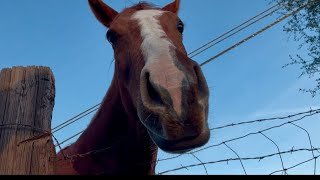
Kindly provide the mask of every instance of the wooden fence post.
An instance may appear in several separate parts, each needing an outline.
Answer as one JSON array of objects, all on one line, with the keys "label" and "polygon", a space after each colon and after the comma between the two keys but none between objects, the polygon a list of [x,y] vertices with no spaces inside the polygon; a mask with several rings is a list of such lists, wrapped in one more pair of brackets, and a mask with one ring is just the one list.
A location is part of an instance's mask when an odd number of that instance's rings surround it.
[{"label": "wooden fence post", "polygon": [[55,95],[55,90],[54,77],[50,68],[44,67],[37,67],[14,67],[10,69],[2,69],[0,75],[0,175],[45,175],[54,174],[55,170],[55,160],[56,156],[55,149],[51,135],[51,121]]}]

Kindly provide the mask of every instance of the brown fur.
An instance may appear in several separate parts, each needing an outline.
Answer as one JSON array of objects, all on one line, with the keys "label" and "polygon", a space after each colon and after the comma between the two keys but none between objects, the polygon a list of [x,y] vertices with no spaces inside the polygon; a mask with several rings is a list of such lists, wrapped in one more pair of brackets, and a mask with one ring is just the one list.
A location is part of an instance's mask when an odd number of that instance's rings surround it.
[{"label": "brown fur", "polygon": [[[177,0],[161,9],[146,3],[140,3],[119,13],[106,5],[100,0],[89,0],[90,5],[98,20],[112,31],[117,33],[117,42],[113,45],[115,57],[115,71],[112,83],[104,99],[101,107],[85,131],[76,142],[59,153],[57,166],[58,174],[131,174],[150,175],[155,173],[155,165],[158,147],[168,152],[179,153],[204,145],[209,140],[209,131],[207,123],[209,90],[198,64],[187,57],[185,49],[182,43],[182,36],[177,29],[177,23],[179,19],[176,13],[178,12],[180,1]],[[150,94],[150,89],[146,84],[153,84],[157,82],[149,82],[142,70],[146,64],[140,49],[142,41],[139,24],[130,18],[135,12],[144,9],[155,9],[168,11],[159,20],[170,41],[174,44],[177,58],[176,66],[185,74],[187,84],[180,87],[183,93],[182,102],[182,115],[178,116],[172,107],[174,97],[170,97],[166,88],[154,87],[161,99],[158,103]],[[149,102],[143,101],[142,95],[148,98]],[[163,69],[164,74],[167,69]]]}]

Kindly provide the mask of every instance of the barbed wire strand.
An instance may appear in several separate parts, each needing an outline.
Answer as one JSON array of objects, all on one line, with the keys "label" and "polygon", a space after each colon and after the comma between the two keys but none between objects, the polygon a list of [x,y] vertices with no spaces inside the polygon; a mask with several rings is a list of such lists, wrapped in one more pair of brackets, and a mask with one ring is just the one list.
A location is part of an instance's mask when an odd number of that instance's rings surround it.
[{"label": "barbed wire strand", "polygon": [[[238,161],[241,159],[237,158],[228,158],[230,159],[225,159],[213,161],[196,164],[189,165],[173,169],[168,170],[158,173],[160,175],[166,174],[172,172],[178,171],[187,168],[191,168],[205,165],[215,164],[227,162],[234,161]],[[253,157],[241,158],[242,161],[248,161],[257,160],[260,162],[265,159],[280,155],[278,151],[277,153],[275,153],[263,156],[255,157]],[[303,149],[293,149],[286,151],[280,152],[281,155],[288,154],[292,154],[297,152],[301,152],[308,151],[308,152],[313,151],[320,150],[320,148],[315,148],[311,149],[305,148],[301,148]],[[292,169],[292,167],[288,168],[286,170]],[[282,172],[283,170],[283,169],[279,171],[276,172]],[[313,157],[312,159],[308,161],[308,162],[314,159]],[[320,156],[315,157],[318,158],[320,157]]]},{"label": "barbed wire strand", "polygon": [[[320,109],[311,110],[313,109],[307,111],[299,113],[298,113],[291,115],[278,117],[270,118],[258,119],[256,120],[246,121],[238,123],[234,123],[218,127],[212,128],[210,129],[211,131],[223,129],[231,127],[256,123],[267,122],[267,121],[282,120],[299,116],[306,114],[308,114],[316,112],[316,114],[320,113]],[[63,144],[79,135],[85,131],[82,131],[78,133],[64,140],[63,140],[61,144]],[[170,160],[174,159],[183,155],[183,154],[177,156],[164,159],[158,160],[159,162],[163,161]]]},{"label": "barbed wire strand", "polygon": [[[210,129],[211,131],[215,130],[222,129],[230,127],[240,126],[241,125],[248,124],[259,123],[268,121],[281,120],[287,119],[299,116],[306,114],[310,114],[315,115],[312,113],[318,114],[320,113],[320,109],[311,110],[313,109],[299,113],[293,114],[294,115],[283,116],[271,118],[258,119],[256,120],[246,121],[238,123],[234,123],[218,127]],[[61,144],[63,144],[79,135],[85,131],[82,131],[70,137],[63,140]],[[157,160],[158,162],[170,160],[175,159],[184,155],[185,154],[181,154],[176,156],[163,159]]]},{"label": "barbed wire strand", "polygon": [[[80,132],[64,140],[63,140],[61,144],[63,144],[76,137],[79,135],[80,135],[86,130],[84,130]],[[151,117],[151,113],[147,118],[146,120],[147,120]]]},{"label": "barbed wire strand", "polygon": [[270,121],[281,120],[292,118],[306,114],[312,113],[315,112],[320,112],[320,109],[317,109],[313,110],[309,110],[304,112],[298,113],[292,115],[269,118],[253,120],[249,121],[246,121],[238,123],[234,123],[226,125],[213,128],[210,129],[211,131],[223,129],[227,128],[232,127],[243,125],[251,124],[256,123],[266,122]]},{"label": "barbed wire strand", "polygon": [[58,144],[54,147],[59,147],[59,149],[62,153],[63,156],[66,157],[57,138],[49,131],[39,128],[32,126],[34,125],[18,124],[2,124],[1,123],[0,128],[5,128],[13,126],[14,127],[19,127],[28,128],[32,130],[32,131],[36,131],[40,133],[44,133],[37,136],[35,136],[21,141],[16,145],[19,146],[22,144],[27,143],[31,141],[35,141],[43,138],[47,136],[47,135],[51,136],[56,142]]},{"label": "barbed wire strand", "polygon": [[113,147],[111,146],[103,149],[98,150],[94,150],[86,153],[81,154],[77,154],[70,156],[71,159],[78,158],[84,158],[91,155],[101,153],[111,149]]},{"label": "barbed wire strand", "polygon": [[[72,161],[74,161],[75,158],[83,158],[93,155],[105,152],[108,150],[112,149],[117,143],[121,142],[121,140],[119,140],[113,143],[108,147],[102,149],[94,150],[84,153],[80,153],[67,156],[67,160],[68,159]],[[57,160],[57,161],[66,160],[64,159],[59,159],[61,160]]]},{"label": "barbed wire strand", "polygon": [[18,127],[28,128],[34,131],[40,132],[44,133],[42,132],[48,133],[49,131],[44,130],[40,128],[34,127],[33,125],[19,124],[15,123],[13,124],[0,124],[0,128],[6,128],[14,126],[20,126]]},{"label": "barbed wire strand", "polygon": [[270,130],[279,128],[288,124],[290,124],[294,122],[302,121],[303,120],[307,117],[310,117],[320,113],[320,112],[314,112],[316,113],[309,114],[295,120],[289,121],[276,126],[273,126],[257,132],[251,133],[249,133],[245,135],[235,138],[225,141],[221,143],[209,146],[195,151],[192,153],[195,153],[209,149],[213,147],[215,147],[223,145],[225,143],[232,142],[238,140],[254,135],[261,134],[261,132],[265,132],[270,131]]},{"label": "barbed wire strand", "polygon": [[[309,162],[315,159],[317,160],[320,156],[316,156],[315,158],[312,158],[308,160],[302,162],[288,168],[285,170],[287,171],[291,169],[295,168],[299,166]],[[272,175],[276,173],[284,171],[282,170],[277,170],[279,171],[275,171],[269,174]]]},{"label": "barbed wire strand", "polygon": [[[263,130],[257,132],[249,133],[245,135],[231,139],[227,140],[223,142],[208,146],[194,151],[191,153],[196,153],[204,151],[211,148],[220,146],[224,144],[225,143],[231,142],[246,138],[253,135],[261,134],[261,132],[265,132],[269,131],[273,129],[279,128],[285,125],[304,120],[305,118],[313,116],[320,113],[320,111],[315,111],[315,112],[308,114],[304,115],[304,116],[297,119],[296,120],[288,121],[282,124],[275,126],[270,127]],[[157,160],[160,162],[167,161],[171,160],[176,159],[188,153],[183,153],[185,154],[181,154],[173,157]]]}]

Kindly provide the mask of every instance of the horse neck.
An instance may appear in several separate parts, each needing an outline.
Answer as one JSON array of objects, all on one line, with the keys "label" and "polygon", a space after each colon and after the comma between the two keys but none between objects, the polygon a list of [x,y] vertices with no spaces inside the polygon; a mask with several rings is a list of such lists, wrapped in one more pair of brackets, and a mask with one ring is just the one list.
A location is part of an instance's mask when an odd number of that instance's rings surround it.
[{"label": "horse neck", "polygon": [[136,112],[126,112],[122,102],[117,80],[114,78],[112,84],[103,101],[101,107],[94,117],[92,121],[88,127],[78,140],[69,148],[73,153],[82,154],[87,154],[83,157],[74,159],[74,167],[81,173],[87,174],[98,173],[118,173],[141,174],[153,174],[155,169],[155,163],[157,151],[157,148],[148,135],[146,130],[140,122]]}]

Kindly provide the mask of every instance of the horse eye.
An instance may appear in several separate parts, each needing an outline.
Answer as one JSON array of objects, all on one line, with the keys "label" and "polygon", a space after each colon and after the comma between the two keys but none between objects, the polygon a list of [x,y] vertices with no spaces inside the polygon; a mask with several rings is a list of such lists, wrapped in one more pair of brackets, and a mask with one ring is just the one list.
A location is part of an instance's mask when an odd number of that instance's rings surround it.
[{"label": "horse eye", "polygon": [[107,33],[106,37],[107,39],[112,45],[116,43],[118,36],[116,32],[111,30],[110,29]]},{"label": "horse eye", "polygon": [[177,28],[181,34],[184,32],[184,25],[182,21],[180,20],[177,26]]}]

